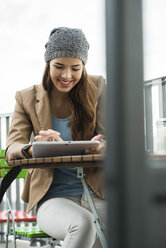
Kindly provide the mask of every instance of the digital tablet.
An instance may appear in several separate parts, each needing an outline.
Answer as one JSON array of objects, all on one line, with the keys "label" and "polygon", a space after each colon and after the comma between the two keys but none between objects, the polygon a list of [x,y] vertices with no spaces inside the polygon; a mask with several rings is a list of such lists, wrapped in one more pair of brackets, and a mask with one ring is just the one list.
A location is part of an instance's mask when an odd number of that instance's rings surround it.
[{"label": "digital tablet", "polygon": [[51,157],[60,156],[79,155],[83,155],[85,150],[90,148],[98,146],[98,144],[101,142],[97,141],[44,141],[42,142],[33,142],[32,145],[32,155],[34,158]]}]

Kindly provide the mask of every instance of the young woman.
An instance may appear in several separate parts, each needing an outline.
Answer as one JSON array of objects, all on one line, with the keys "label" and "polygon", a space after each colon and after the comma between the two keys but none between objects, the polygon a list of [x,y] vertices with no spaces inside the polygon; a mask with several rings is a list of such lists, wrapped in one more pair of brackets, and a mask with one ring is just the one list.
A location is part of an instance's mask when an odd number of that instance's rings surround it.
[{"label": "young woman", "polygon": [[[97,148],[84,151],[87,153],[99,153],[104,151],[105,143],[103,138],[104,132],[103,122],[104,118],[103,102],[105,85],[103,76],[88,76],[85,67],[87,61],[89,45],[84,33],[79,29],[73,29],[65,27],[53,29],[45,46],[45,57],[46,65],[43,77],[42,84],[33,86],[29,88],[16,93],[16,104],[10,130],[7,141],[6,158],[9,160],[20,158],[30,158],[32,155],[32,147],[30,143],[30,138],[33,131],[35,141],[70,140],[99,140],[100,142]],[[27,212],[29,212],[33,207],[37,206],[37,221],[40,228],[54,238],[64,240],[63,247],[74,248],[81,248],[100,247],[100,243],[97,236],[94,224],[94,218],[90,210],[81,182],[77,177],[75,169],[61,168],[49,169],[29,169],[26,179],[23,192],[22,199],[28,203]],[[85,170],[86,180],[88,184],[99,215],[104,222],[105,206],[102,170],[94,168],[89,168]]]}]

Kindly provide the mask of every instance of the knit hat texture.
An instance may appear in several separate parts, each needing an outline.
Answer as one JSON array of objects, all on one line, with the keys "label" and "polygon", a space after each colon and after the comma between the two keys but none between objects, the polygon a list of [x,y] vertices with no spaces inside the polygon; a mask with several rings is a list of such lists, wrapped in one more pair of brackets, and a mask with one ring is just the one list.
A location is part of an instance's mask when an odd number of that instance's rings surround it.
[{"label": "knit hat texture", "polygon": [[82,60],[85,65],[86,63],[88,58],[88,54],[89,44],[84,34],[81,29],[76,29],[65,27],[60,27],[52,30],[50,34],[49,39],[45,46],[46,50],[45,51],[45,61],[47,62],[54,58],[59,57],[70,57],[77,58]]}]

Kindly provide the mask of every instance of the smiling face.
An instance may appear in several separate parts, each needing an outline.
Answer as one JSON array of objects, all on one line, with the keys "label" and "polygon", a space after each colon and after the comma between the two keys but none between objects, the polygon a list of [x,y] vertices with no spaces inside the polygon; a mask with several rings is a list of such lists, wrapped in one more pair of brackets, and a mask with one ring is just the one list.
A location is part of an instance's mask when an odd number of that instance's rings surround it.
[{"label": "smiling face", "polygon": [[62,93],[68,93],[80,80],[82,75],[83,69],[83,64],[81,60],[76,58],[66,57],[62,57],[60,58],[55,58],[50,61],[50,76],[53,83],[57,90]]}]

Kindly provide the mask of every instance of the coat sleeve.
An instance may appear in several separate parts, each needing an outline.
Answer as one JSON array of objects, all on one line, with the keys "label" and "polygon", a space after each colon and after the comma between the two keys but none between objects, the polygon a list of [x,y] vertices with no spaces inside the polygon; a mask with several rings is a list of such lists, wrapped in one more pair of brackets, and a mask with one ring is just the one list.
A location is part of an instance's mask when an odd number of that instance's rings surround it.
[{"label": "coat sleeve", "polygon": [[25,158],[21,151],[22,148],[29,144],[32,131],[32,125],[30,120],[24,108],[23,103],[23,99],[20,92],[16,92],[16,97],[15,95],[16,102],[14,112],[12,119],[9,133],[7,138],[6,151],[6,158],[7,160],[11,160],[21,158]]}]

